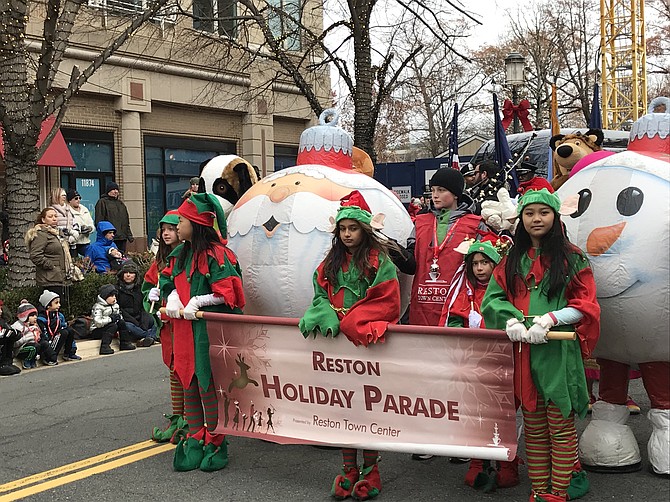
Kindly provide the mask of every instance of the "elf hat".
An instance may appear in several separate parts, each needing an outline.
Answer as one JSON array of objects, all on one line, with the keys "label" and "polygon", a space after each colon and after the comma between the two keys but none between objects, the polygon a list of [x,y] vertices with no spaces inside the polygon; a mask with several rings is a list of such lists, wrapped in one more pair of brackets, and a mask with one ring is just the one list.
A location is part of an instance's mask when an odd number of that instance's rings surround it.
[{"label": "elf hat", "polygon": [[29,303],[26,299],[22,299],[17,309],[17,317],[20,321],[24,322],[33,314],[37,315],[37,311],[36,307]]},{"label": "elf hat", "polygon": [[53,300],[60,297],[61,296],[56,293],[45,289],[39,298],[39,303],[45,308],[47,308]]},{"label": "elf hat", "polygon": [[224,238],[227,233],[225,214],[221,206],[216,197],[207,193],[197,193],[190,196],[177,210],[178,214],[183,217],[194,223],[209,227],[213,227],[216,220],[221,234]]},{"label": "elf hat", "polygon": [[553,209],[558,214],[562,203],[561,202],[559,197],[555,194],[550,193],[545,187],[540,190],[528,190],[520,199],[517,206],[517,213],[520,215],[525,207],[531,204],[543,204],[548,206]]},{"label": "elf hat", "polygon": [[334,220],[330,217],[334,228],[336,223],[344,219],[353,219],[368,224],[373,228],[377,230],[383,230],[385,215],[380,213],[373,216],[370,208],[360,192],[355,190],[341,199],[341,205]]},{"label": "elf hat", "polygon": [[164,223],[176,226],[179,222],[179,214],[177,210],[170,210],[165,214],[159,222],[159,226]]},{"label": "elf hat", "polygon": [[489,241],[481,241],[479,242],[475,242],[471,244],[467,251],[466,256],[470,255],[474,253],[482,253],[490,259],[496,264],[497,264],[501,261],[501,257],[493,244]]}]

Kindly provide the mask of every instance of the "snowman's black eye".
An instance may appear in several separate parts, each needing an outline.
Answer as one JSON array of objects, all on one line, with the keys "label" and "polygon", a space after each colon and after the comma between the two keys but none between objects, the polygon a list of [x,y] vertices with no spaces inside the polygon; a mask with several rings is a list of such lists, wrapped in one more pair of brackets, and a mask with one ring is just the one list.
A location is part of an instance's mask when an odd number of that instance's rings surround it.
[{"label": "snowman's black eye", "polygon": [[577,212],[576,211],[570,215],[573,218],[577,218],[581,216],[586,211],[590,204],[592,197],[592,192],[588,189],[583,189],[578,193],[579,197]]},{"label": "snowman's black eye", "polygon": [[620,192],[617,198],[617,209],[620,214],[624,216],[631,216],[637,213],[640,209],[643,203],[644,197],[643,193],[638,187],[628,187]]}]

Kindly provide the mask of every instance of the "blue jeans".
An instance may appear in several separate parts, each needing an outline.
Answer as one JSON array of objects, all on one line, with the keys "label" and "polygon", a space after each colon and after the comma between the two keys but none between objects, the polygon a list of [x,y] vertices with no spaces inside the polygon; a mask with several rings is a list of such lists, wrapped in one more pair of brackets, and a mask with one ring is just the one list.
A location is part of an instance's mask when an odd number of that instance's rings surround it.
[{"label": "blue jeans", "polygon": [[156,340],[157,334],[157,329],[155,325],[150,328],[149,330],[145,330],[138,326],[130,322],[126,322],[126,326],[132,337],[137,340],[148,337]]}]

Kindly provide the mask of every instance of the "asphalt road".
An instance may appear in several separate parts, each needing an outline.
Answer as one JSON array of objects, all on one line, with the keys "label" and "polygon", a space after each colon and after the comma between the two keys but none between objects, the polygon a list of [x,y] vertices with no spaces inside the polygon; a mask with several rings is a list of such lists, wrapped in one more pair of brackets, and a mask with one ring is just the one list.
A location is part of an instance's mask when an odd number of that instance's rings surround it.
[{"label": "asphalt road", "polygon": [[[307,446],[281,446],[256,440],[230,438],[230,463],[226,469],[213,473],[200,472],[178,473],[172,471],[172,451],[144,443],[134,456],[143,457],[131,463],[133,453],[122,454],[117,468],[111,458],[98,463],[102,472],[90,475],[94,468],[83,466],[68,474],[65,469],[54,472],[47,483],[8,487],[8,483],[38,474],[41,480],[44,472],[146,441],[153,426],[166,424],[161,414],[170,411],[167,372],[160,358],[160,348],[154,347],[40,370],[24,371],[20,376],[0,378],[0,500],[15,500],[21,489],[50,488],[26,498],[44,501],[133,501],[137,500],[184,501],[329,501],[330,485],[341,463],[340,451],[319,449]],[[378,500],[387,502],[412,500],[431,501],[510,500],[527,501],[530,488],[525,467],[521,468],[522,482],[520,486],[485,495],[462,484],[467,465],[453,465],[444,457],[422,462],[410,460],[409,455],[383,452],[380,468],[384,485]],[[643,414],[631,417],[629,422],[639,440],[644,464],[643,470],[630,474],[589,474],[593,490],[583,501],[670,501],[670,480],[648,473],[647,466],[646,442],[650,434],[650,425]],[[650,406],[640,381],[633,381],[630,391],[645,412]]]}]

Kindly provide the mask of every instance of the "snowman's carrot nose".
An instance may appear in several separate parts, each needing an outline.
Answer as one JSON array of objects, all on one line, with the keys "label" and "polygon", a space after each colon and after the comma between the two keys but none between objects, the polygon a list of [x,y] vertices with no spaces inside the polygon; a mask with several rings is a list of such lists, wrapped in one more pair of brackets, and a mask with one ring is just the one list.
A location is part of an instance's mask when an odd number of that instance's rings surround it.
[{"label": "snowman's carrot nose", "polygon": [[596,228],[592,230],[587,239],[586,248],[589,255],[594,256],[598,256],[606,252],[617,240],[620,236],[626,224],[624,221],[615,225]]}]

